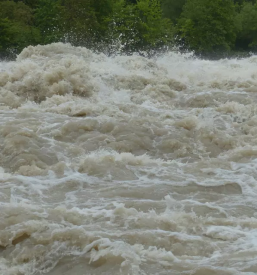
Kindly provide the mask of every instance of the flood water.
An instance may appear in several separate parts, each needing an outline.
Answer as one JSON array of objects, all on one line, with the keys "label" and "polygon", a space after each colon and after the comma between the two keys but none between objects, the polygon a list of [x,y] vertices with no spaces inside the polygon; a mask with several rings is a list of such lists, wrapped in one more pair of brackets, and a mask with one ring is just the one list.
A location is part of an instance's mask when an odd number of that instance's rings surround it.
[{"label": "flood water", "polygon": [[164,275],[218,275],[257,274],[257,57],[215,61],[199,60],[190,54],[168,53],[162,56],[149,59],[137,55],[108,57],[103,54],[95,54],[87,49],[59,43],[45,46],[28,47],[18,56],[15,62],[0,62],[0,274],[5,275],[114,275],[118,274],[131,275],[157,274]]}]

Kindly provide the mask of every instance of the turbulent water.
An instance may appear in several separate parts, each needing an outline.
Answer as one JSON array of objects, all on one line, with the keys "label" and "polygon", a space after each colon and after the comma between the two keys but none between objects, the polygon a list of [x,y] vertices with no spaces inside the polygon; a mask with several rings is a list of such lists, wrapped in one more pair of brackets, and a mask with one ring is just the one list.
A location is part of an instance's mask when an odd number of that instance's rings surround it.
[{"label": "turbulent water", "polygon": [[0,62],[0,275],[56,275],[123,274],[140,275],[145,274],[198,275],[257,274],[257,62],[257,55],[241,60],[206,61],[173,52],[157,58],[149,59],[137,55],[109,57],[102,54],[95,54],[89,50],[59,43],[45,46],[28,47],[18,56],[16,62]]}]

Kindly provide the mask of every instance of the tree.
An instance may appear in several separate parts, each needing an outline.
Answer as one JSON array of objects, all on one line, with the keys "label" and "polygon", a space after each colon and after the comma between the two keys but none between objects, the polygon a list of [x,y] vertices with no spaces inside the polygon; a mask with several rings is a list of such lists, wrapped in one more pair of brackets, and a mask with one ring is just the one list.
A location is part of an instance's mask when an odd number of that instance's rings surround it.
[{"label": "tree", "polygon": [[72,43],[77,46],[90,46],[95,38],[97,29],[98,30],[99,26],[95,12],[94,8],[93,8],[91,0],[59,0],[59,2],[62,7],[62,11],[61,16],[63,20],[62,23],[63,27],[63,31],[65,34],[67,41]]},{"label": "tree", "polygon": [[235,18],[236,16],[234,4],[232,0],[187,0],[180,18],[178,22],[177,30],[181,37],[182,37],[186,47],[199,53],[207,53],[221,51],[227,51],[233,48],[238,28]]},{"label": "tree", "polygon": [[11,44],[12,42],[12,38],[13,38],[11,33],[10,32],[10,21],[6,18],[1,18],[0,21],[0,51],[7,49]]},{"label": "tree", "polygon": [[95,12],[95,14],[97,18],[98,22],[102,22],[104,18],[110,16],[112,14],[114,5],[116,3],[112,0],[99,0],[97,1],[93,1],[92,0],[91,5]]},{"label": "tree", "polygon": [[182,12],[183,7],[186,1],[187,0],[162,0],[161,2],[162,12],[163,10],[163,15],[165,18],[169,18],[173,23],[177,23],[176,22]]},{"label": "tree", "polygon": [[32,17],[33,19],[32,9],[26,5],[22,2],[6,1],[1,1],[0,4],[0,18],[7,18],[10,20],[18,22],[29,25],[32,24]]},{"label": "tree", "polygon": [[125,52],[132,52],[140,50],[145,50],[156,49],[164,45],[169,43],[173,40],[172,25],[169,19],[162,18],[162,12],[159,0],[138,0],[136,5],[134,4],[127,4],[127,2],[123,0],[119,0],[116,4],[112,17],[108,18],[109,26],[109,35],[113,40],[117,40],[120,42],[122,50]]},{"label": "tree", "polygon": [[[41,0],[22,0],[23,3],[31,8],[36,8],[38,4],[38,2]],[[21,2],[21,0],[14,0],[14,2]]]},{"label": "tree", "polygon": [[236,44],[239,49],[248,50],[257,50],[257,3],[254,4],[245,2],[242,6],[241,10],[238,16],[238,18],[241,24],[241,29],[237,39]]},{"label": "tree", "polygon": [[234,0],[235,5],[236,4],[243,5],[245,3],[254,3],[252,4],[256,3],[256,0]]},{"label": "tree", "polygon": [[41,36],[41,43],[45,44],[60,41],[60,40],[64,35],[62,28],[62,17],[61,19],[62,8],[58,1],[52,0],[38,0],[38,4],[36,8],[34,13],[35,19],[35,23],[36,27],[40,30]]},{"label": "tree", "polygon": [[32,9],[27,6],[22,2],[4,1],[0,1],[0,21],[1,29],[0,27],[1,36],[0,40],[1,46],[0,44],[1,51],[17,53],[18,52],[28,45],[32,45],[37,44],[40,40],[40,36],[39,32],[33,25],[33,16]]}]

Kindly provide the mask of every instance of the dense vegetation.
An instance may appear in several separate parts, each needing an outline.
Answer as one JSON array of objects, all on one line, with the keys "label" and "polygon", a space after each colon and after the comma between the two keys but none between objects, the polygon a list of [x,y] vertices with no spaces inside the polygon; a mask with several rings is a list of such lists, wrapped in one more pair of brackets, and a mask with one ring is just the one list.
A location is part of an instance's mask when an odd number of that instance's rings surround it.
[{"label": "dense vegetation", "polygon": [[199,54],[211,54],[219,52],[229,53],[233,51],[243,51],[248,52],[257,50],[257,0],[23,0],[0,0],[0,53],[5,54],[16,54],[28,45],[45,44],[61,41],[68,42],[78,46],[84,46],[109,53],[120,51],[125,52],[144,51],[148,52],[174,46],[178,47],[182,50],[192,50]]}]

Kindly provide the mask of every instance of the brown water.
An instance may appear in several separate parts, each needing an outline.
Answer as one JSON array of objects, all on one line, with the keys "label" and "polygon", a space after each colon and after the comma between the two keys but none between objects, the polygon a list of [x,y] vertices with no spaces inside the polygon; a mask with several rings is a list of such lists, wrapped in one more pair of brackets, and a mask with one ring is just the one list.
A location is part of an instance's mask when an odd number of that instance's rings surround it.
[{"label": "brown water", "polygon": [[147,59],[136,55],[109,57],[94,54],[89,50],[59,43],[45,46],[29,47],[20,54],[15,62],[0,62],[0,275],[38,275],[139,274],[193,274],[198,275],[257,274],[257,60],[256,56],[240,60],[205,61],[196,59],[191,56],[172,53],[153,59]]}]

